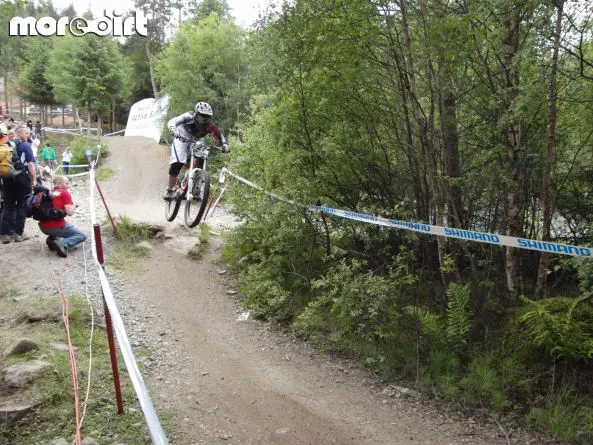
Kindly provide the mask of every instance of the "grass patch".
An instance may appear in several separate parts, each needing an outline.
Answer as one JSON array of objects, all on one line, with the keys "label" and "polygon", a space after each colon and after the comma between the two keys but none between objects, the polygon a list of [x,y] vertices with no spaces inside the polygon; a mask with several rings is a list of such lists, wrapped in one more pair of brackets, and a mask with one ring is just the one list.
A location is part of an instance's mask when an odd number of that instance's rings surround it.
[{"label": "grass patch", "polygon": [[[52,344],[68,342],[62,324],[58,322],[42,322],[37,324],[18,323],[2,331],[0,337],[7,340],[26,337],[38,344],[39,350],[17,357],[11,357],[2,360],[2,367],[27,359],[42,358],[52,364],[52,368],[47,368],[34,384],[39,390],[41,404],[38,409],[11,427],[0,426],[0,443],[27,445],[45,443],[59,437],[71,440],[75,428],[73,410],[73,392],[67,351],[57,351]],[[137,403],[131,383],[127,376],[123,359],[119,356],[120,376],[126,412],[123,416],[116,415],[115,400],[106,336],[102,329],[95,329],[93,340],[93,365],[91,375],[91,391],[83,431],[83,437],[92,437],[101,443],[121,443],[138,445],[151,443],[140,408]],[[74,296],[68,298],[70,305],[70,325],[72,340],[77,349],[75,353],[78,363],[81,403],[84,398],[87,383],[90,327],[90,312],[86,300]],[[61,313],[61,306],[58,298],[31,298],[19,301],[0,300],[0,312],[18,320],[20,313]],[[95,324],[103,322],[95,313]]]},{"label": "grass patch", "polygon": [[20,294],[19,290],[9,285],[1,284],[0,285],[0,299],[14,297]]},{"label": "grass patch", "polygon": [[187,254],[190,259],[197,261],[203,258],[205,248],[209,241],[210,233],[210,227],[204,223],[199,226],[200,230],[198,237],[198,241],[193,248],[189,250]]},{"label": "grass patch", "polygon": [[108,233],[114,236],[115,242],[114,248],[109,250],[106,255],[107,264],[119,270],[138,273],[144,270],[143,266],[138,261],[149,256],[150,248],[137,243],[155,238],[163,229],[161,226],[135,222],[130,218],[124,215],[119,215],[116,219],[117,232],[114,234],[111,224],[104,225],[104,230]]},{"label": "grass patch", "polygon": [[593,408],[591,408],[591,401],[580,398],[575,395],[571,385],[564,381],[555,397],[543,407],[538,407],[533,409],[530,415],[530,420],[539,426],[547,429],[553,433],[556,438],[578,444],[589,444],[593,443]]},{"label": "grass patch", "polygon": [[106,261],[108,265],[118,270],[127,272],[140,273],[144,271],[144,267],[138,260],[148,257],[150,250],[146,247],[122,241],[117,241],[115,244],[114,249],[111,249],[106,256]]},{"label": "grass patch", "polygon": [[196,243],[196,244],[193,248],[189,250],[187,254],[189,258],[196,261],[200,260],[203,256],[204,252],[202,247],[200,243]]},{"label": "grass patch", "polygon": [[144,223],[138,223],[134,221],[126,215],[119,215],[115,220],[117,229],[117,233],[114,234],[110,225],[109,229],[116,239],[120,241],[133,242],[138,242],[155,238],[156,235],[164,229],[162,227]]},{"label": "grass patch", "polygon": [[109,179],[113,177],[114,172],[113,169],[107,167],[103,167],[98,170],[98,171],[96,175],[96,179],[100,181],[104,181]]},{"label": "grass patch", "polygon": [[208,224],[204,223],[199,226],[200,228],[200,232],[198,236],[199,241],[203,244],[207,244],[209,241],[210,234],[211,230]]}]

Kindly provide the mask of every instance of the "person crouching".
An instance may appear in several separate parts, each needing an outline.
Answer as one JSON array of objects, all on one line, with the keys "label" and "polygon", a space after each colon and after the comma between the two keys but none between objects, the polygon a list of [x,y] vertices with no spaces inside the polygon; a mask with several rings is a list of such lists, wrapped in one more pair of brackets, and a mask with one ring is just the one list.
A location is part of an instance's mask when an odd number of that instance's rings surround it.
[{"label": "person crouching", "polygon": [[[73,224],[66,222],[65,218],[49,221],[40,221],[39,226],[42,232],[48,236],[46,243],[49,249],[56,252],[58,256],[65,258],[74,247],[86,240],[86,236],[77,228]],[[64,211],[67,216],[72,216],[75,209],[69,189],[69,178],[62,176],[55,176],[53,179],[53,188],[51,192],[53,197],[53,202],[55,209]]]}]

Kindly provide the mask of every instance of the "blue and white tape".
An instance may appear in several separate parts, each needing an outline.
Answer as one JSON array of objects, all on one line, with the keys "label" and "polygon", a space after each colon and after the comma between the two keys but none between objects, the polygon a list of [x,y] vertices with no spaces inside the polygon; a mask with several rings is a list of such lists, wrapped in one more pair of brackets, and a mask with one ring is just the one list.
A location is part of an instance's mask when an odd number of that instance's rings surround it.
[{"label": "blue and white tape", "polygon": [[564,255],[586,257],[593,257],[593,249],[588,247],[568,245],[514,237],[498,234],[431,225],[420,223],[385,218],[370,214],[349,211],[321,206],[300,204],[288,199],[280,197],[270,192],[223,167],[223,172],[231,176],[244,184],[261,191],[278,200],[317,212],[352,220],[378,225],[445,237],[503,246],[513,247],[521,249],[540,251]]}]

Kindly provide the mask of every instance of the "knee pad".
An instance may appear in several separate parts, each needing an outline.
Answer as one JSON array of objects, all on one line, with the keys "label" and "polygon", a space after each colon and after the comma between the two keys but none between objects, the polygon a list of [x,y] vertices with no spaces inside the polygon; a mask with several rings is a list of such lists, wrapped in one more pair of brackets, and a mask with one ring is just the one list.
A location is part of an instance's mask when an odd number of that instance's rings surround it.
[{"label": "knee pad", "polygon": [[183,163],[179,162],[174,163],[170,164],[169,171],[169,175],[172,176],[173,176],[177,177],[183,165]]}]

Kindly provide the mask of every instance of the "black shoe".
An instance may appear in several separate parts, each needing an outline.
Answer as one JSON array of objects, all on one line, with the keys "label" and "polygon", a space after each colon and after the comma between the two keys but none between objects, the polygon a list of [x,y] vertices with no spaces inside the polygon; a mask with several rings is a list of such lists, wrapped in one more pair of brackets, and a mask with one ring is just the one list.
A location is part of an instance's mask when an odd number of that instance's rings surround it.
[{"label": "black shoe", "polygon": [[175,193],[174,189],[170,189],[168,188],[166,192],[163,196],[163,199],[167,201],[175,198]]},{"label": "black shoe", "polygon": [[52,235],[51,235],[47,237],[46,242],[47,245],[50,251],[56,251],[55,243],[56,237]]},{"label": "black shoe", "polygon": [[[48,239],[48,247],[50,247],[50,249],[55,250],[58,256],[65,258],[67,257],[67,253],[66,249],[61,242],[57,238],[55,239]],[[53,245],[53,249],[52,248]]]}]

